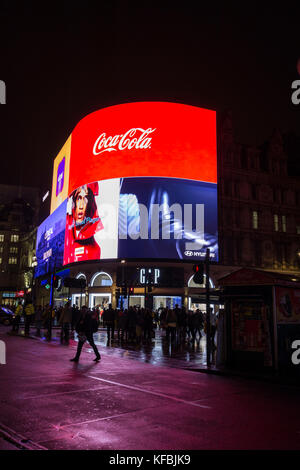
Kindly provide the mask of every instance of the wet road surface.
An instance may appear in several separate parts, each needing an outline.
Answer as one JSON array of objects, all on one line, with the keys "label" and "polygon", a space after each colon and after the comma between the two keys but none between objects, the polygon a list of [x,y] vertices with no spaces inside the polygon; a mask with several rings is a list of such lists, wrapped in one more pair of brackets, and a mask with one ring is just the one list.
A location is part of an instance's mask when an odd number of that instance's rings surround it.
[{"label": "wet road surface", "polygon": [[[79,365],[68,361],[74,355],[77,343],[72,341],[69,346],[60,345],[58,341],[48,343],[42,340],[7,335],[6,330],[0,328],[0,339],[5,341],[7,349],[7,364],[0,366],[0,422],[45,449],[153,450],[248,449],[300,449],[300,413],[298,388],[238,378],[223,377],[197,372],[179,367],[185,361],[169,353],[158,355],[163,341],[147,353],[143,348],[139,351],[107,346],[104,332],[99,333],[100,351],[103,359],[98,363],[93,362],[94,355],[88,345],[84,346]],[[200,350],[193,360],[200,361]],[[185,363],[193,364],[192,360]]]}]

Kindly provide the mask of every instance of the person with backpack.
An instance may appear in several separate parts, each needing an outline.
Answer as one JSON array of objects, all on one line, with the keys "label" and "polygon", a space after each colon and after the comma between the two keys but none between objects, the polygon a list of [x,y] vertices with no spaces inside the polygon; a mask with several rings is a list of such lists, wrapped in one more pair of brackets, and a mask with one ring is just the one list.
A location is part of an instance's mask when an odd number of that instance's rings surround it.
[{"label": "person with backpack", "polygon": [[93,335],[98,329],[99,324],[96,318],[93,317],[92,312],[88,310],[87,306],[83,306],[82,309],[80,318],[76,326],[76,331],[78,334],[78,345],[76,354],[74,358],[69,360],[73,362],[78,362],[79,360],[83,345],[87,340],[93,349],[95,353],[96,357],[95,357],[94,361],[97,362],[102,358],[94,342]]}]

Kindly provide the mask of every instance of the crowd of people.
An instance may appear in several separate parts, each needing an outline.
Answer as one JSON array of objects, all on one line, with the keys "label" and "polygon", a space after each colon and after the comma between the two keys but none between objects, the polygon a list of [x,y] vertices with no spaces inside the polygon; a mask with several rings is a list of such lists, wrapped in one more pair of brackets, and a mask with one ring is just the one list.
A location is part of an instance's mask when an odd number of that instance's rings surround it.
[{"label": "crowd of people", "polygon": [[[46,330],[45,336],[51,338],[51,330],[53,325],[61,327],[61,343],[69,344],[70,335],[77,330],[79,341],[79,356],[84,342],[80,341],[79,333],[84,333],[85,340],[89,341],[95,352],[96,358],[101,356],[96,351],[96,347],[93,340],[93,335],[98,329],[100,325],[106,328],[107,336],[107,344],[117,341],[124,343],[151,343],[155,335],[156,328],[165,331],[165,340],[178,343],[200,341],[201,337],[206,334],[207,315],[199,309],[186,311],[185,307],[179,308],[177,304],[173,309],[166,307],[154,312],[148,309],[133,306],[123,310],[113,310],[111,303],[107,309],[101,310],[97,307],[91,310],[84,306],[80,309],[69,302],[63,307],[52,309],[48,303],[45,307],[39,306],[34,307],[30,300],[23,307],[21,301],[15,309],[15,316],[12,329],[13,333],[19,331],[21,314],[25,316],[25,335],[29,334],[30,326],[35,325],[36,329],[35,336],[41,336],[42,327]],[[217,327],[217,317],[210,308],[210,337],[212,349],[215,350],[215,335]],[[80,331],[79,325],[84,320],[85,331]],[[92,320],[87,322],[87,318]]]}]

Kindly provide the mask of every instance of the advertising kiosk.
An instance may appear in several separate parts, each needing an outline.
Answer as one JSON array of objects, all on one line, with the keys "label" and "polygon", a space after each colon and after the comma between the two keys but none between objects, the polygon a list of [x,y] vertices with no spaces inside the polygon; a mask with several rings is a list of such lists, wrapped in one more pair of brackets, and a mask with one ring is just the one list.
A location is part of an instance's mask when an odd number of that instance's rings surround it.
[{"label": "advertising kiosk", "polygon": [[300,279],[295,276],[247,268],[243,268],[220,279],[219,284],[222,289],[225,307],[226,323],[227,348],[226,361],[228,366],[235,367],[244,370],[262,370],[277,371],[281,374],[295,374],[300,375],[300,365],[297,360],[296,342],[300,339]]}]

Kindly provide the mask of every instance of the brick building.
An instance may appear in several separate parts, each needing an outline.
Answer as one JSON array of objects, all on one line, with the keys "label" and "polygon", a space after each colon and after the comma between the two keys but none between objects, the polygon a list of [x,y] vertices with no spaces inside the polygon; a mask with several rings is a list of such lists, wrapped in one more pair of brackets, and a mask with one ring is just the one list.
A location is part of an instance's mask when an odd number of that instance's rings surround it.
[{"label": "brick building", "polygon": [[40,190],[36,188],[18,186],[0,185],[0,303],[4,304],[15,305],[19,291],[30,288],[32,283],[32,259],[35,253],[35,245],[36,227],[38,223],[40,200]]},{"label": "brick building", "polygon": [[300,273],[300,177],[288,174],[288,157],[284,149],[284,140],[279,131],[274,131],[268,142],[258,148],[244,146],[234,142],[231,117],[228,113],[221,122],[219,138],[219,224],[220,264],[242,267],[248,266],[288,273]]}]

